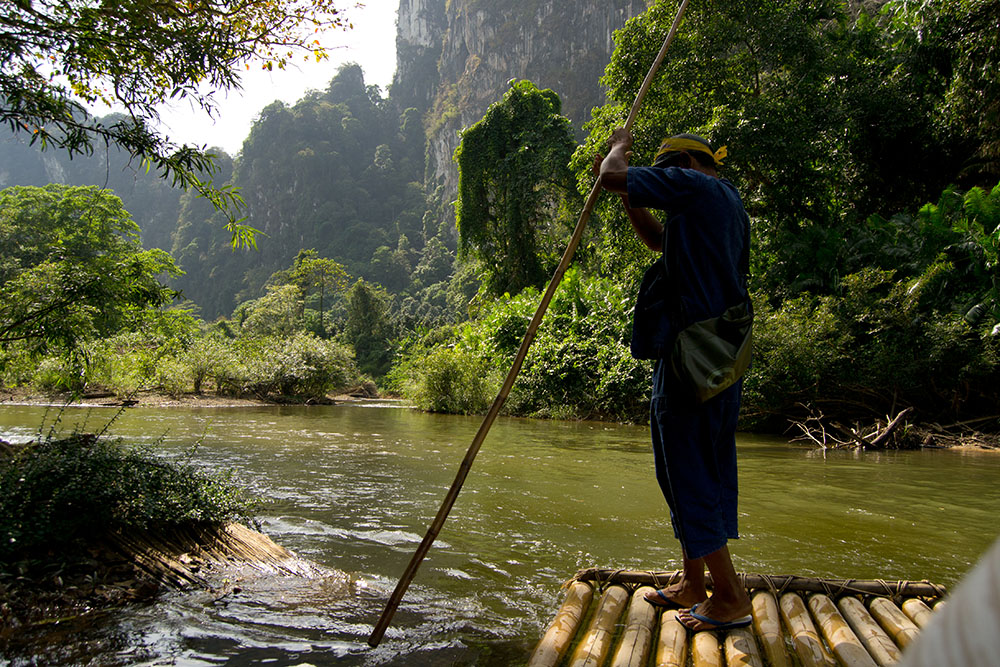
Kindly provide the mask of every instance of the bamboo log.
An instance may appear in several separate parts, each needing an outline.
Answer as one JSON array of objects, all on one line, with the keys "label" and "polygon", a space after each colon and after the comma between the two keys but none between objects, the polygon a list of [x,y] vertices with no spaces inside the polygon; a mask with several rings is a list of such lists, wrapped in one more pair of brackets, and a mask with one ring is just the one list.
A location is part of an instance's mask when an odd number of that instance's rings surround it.
[{"label": "bamboo log", "polygon": [[692,662],[694,667],[723,667],[722,649],[715,632],[708,632],[704,631],[695,633],[692,640]]},{"label": "bamboo log", "polygon": [[[797,592],[820,593],[835,597],[846,594],[858,594],[900,597],[941,598],[948,592],[944,586],[927,581],[894,581],[847,579],[828,579],[787,575],[766,575],[747,573],[739,575],[748,590],[762,589],[783,592],[793,591]],[[679,571],[641,571],[588,568],[577,572],[573,580],[606,583],[619,583],[627,585],[646,585],[661,586],[663,582],[680,576]],[[713,585],[710,573],[706,573],[706,584],[710,589]]]},{"label": "bamboo log", "polygon": [[1000,588],[1000,539],[997,539],[972,570],[966,573],[954,594],[943,609],[936,609],[933,620],[921,633],[920,637],[905,651],[904,662],[910,667],[992,666],[1000,664]]},{"label": "bamboo log", "polygon": [[752,631],[748,628],[737,628],[727,632],[725,640],[725,654],[727,667],[763,667],[764,663],[758,648]]},{"label": "bamboo log", "polygon": [[892,640],[878,624],[868,611],[860,600],[852,596],[846,596],[838,601],[837,605],[846,620],[870,655],[880,667],[887,667],[898,662],[901,657],[901,652]]},{"label": "bamboo log", "polygon": [[667,610],[662,613],[660,620],[660,628],[655,665],[659,667],[686,667],[687,661],[688,631],[677,618],[678,610]]},{"label": "bamboo log", "polygon": [[930,607],[921,600],[915,598],[911,598],[903,602],[902,607],[903,612],[921,629],[925,627],[930,620],[934,612]]},{"label": "bamboo log", "polygon": [[773,667],[789,667],[789,663],[784,638],[781,631],[781,623],[777,600],[770,592],[761,591],[752,596],[752,605],[753,625],[769,664]]},{"label": "bamboo log", "polygon": [[555,667],[563,658],[572,640],[576,634],[591,603],[593,595],[592,585],[582,582],[574,582],[569,588],[563,603],[530,657],[528,667]]},{"label": "bamboo log", "polygon": [[836,667],[836,663],[824,645],[810,617],[802,598],[796,593],[787,593],[780,598],[780,606],[781,614],[792,638],[794,649],[804,667]]},{"label": "bamboo log", "polygon": [[830,598],[823,594],[813,594],[808,601],[808,605],[822,632],[824,637],[839,661],[845,667],[876,667],[876,663],[868,653]]},{"label": "bamboo log", "polygon": [[651,587],[639,587],[633,594],[630,601],[625,628],[618,646],[611,663],[611,667],[646,667],[652,649],[653,639],[656,623],[656,609],[643,598],[646,593],[655,590]]},{"label": "bamboo log", "polygon": [[878,623],[901,649],[905,649],[919,634],[919,627],[898,607],[890,600],[886,598],[873,598],[869,605],[869,611]]},{"label": "bamboo log", "polygon": [[626,606],[629,596],[627,589],[621,586],[615,585],[608,588],[601,597],[588,629],[574,652],[569,667],[601,667],[609,654],[616,625]]}]

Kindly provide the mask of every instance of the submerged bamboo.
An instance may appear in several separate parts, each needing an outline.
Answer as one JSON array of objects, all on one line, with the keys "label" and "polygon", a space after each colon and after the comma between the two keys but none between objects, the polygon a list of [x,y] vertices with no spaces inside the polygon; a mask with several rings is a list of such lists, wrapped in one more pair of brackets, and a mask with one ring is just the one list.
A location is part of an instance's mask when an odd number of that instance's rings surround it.
[{"label": "submerged bamboo", "polygon": [[656,667],[686,667],[687,661],[688,631],[679,620],[677,610],[666,610],[661,614],[659,639],[657,644]]},{"label": "submerged bamboo", "polygon": [[632,595],[629,605],[627,618],[624,630],[610,667],[646,667],[651,652],[656,622],[656,609],[644,599],[645,593],[655,590],[651,587],[639,587]]},{"label": "submerged bamboo", "polygon": [[791,636],[795,652],[804,667],[835,667],[836,663],[825,647],[821,639],[801,597],[796,593],[785,593],[780,600],[780,611]]},{"label": "submerged bamboo", "polygon": [[768,662],[771,667],[788,667],[789,663],[784,638],[781,631],[781,620],[777,601],[771,592],[759,591],[752,597],[753,617],[753,626],[761,642],[763,650]]},{"label": "submerged bamboo", "polygon": [[569,663],[570,667],[601,667],[610,651],[616,625],[624,610],[629,599],[628,590],[621,586],[609,586],[601,597],[588,629],[575,650]]},{"label": "submerged bamboo", "polygon": [[529,659],[528,667],[555,667],[563,658],[572,640],[575,636],[590,605],[593,595],[593,589],[588,583],[574,582],[568,589],[565,600]]}]

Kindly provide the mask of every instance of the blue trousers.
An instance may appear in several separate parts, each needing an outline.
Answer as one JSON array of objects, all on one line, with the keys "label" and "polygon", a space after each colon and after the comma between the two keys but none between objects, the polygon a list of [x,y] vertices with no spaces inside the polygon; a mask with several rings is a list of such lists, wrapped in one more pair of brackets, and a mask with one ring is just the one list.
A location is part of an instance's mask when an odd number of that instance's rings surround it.
[{"label": "blue trousers", "polygon": [[675,536],[679,539],[687,558],[695,560],[726,546],[728,539],[738,539],[737,502],[738,492],[735,435],[740,405],[742,381],[701,405],[677,390],[654,387],[650,418],[656,477],[668,505]]}]

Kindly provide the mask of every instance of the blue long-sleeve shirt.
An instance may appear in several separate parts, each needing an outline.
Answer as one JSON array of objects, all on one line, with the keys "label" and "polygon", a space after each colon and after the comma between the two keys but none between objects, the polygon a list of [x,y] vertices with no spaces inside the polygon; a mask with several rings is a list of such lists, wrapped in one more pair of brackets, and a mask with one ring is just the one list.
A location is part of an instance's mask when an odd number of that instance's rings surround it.
[{"label": "blue long-sleeve shirt", "polygon": [[[729,180],[712,177],[696,170],[676,167],[630,167],[627,172],[627,186],[629,205],[635,208],[653,208],[665,211],[663,250],[671,287],[679,301],[678,326],[720,315],[729,307],[746,299],[747,293],[742,259],[748,237],[749,220],[735,186]],[[654,396],[659,394],[669,380],[669,367],[662,373],[663,360],[659,360],[654,375]]]}]

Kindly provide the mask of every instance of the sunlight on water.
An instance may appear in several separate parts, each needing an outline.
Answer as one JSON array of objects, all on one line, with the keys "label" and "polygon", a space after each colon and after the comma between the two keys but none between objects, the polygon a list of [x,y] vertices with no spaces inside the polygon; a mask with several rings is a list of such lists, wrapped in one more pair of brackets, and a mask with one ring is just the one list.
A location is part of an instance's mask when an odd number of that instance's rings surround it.
[{"label": "sunlight on water", "polygon": [[[450,517],[406,595],[380,648],[371,650],[365,642],[388,597],[437,510],[479,425],[479,419],[430,415],[378,404],[379,409],[339,406],[220,409],[130,409],[113,424],[112,434],[210,469],[228,471],[269,500],[262,513],[263,530],[281,544],[331,571],[329,576],[311,579],[271,576],[239,580],[239,593],[178,592],[165,595],[154,604],[124,608],[42,641],[45,664],[77,664],[84,655],[99,664],[272,665],[507,665],[523,661],[561,600],[560,583],[583,567],[675,569],[679,554],[655,480],[645,427],[501,419],[490,433]],[[742,538],[731,546],[738,569],[751,572],[887,579],[926,579],[952,585],[996,537],[1000,455],[944,451],[871,453],[823,452],[747,435],[740,440]],[[6,406],[0,409],[0,438],[23,441],[38,434],[43,408]],[[61,419],[65,428],[100,430],[113,410],[68,410]]]}]

